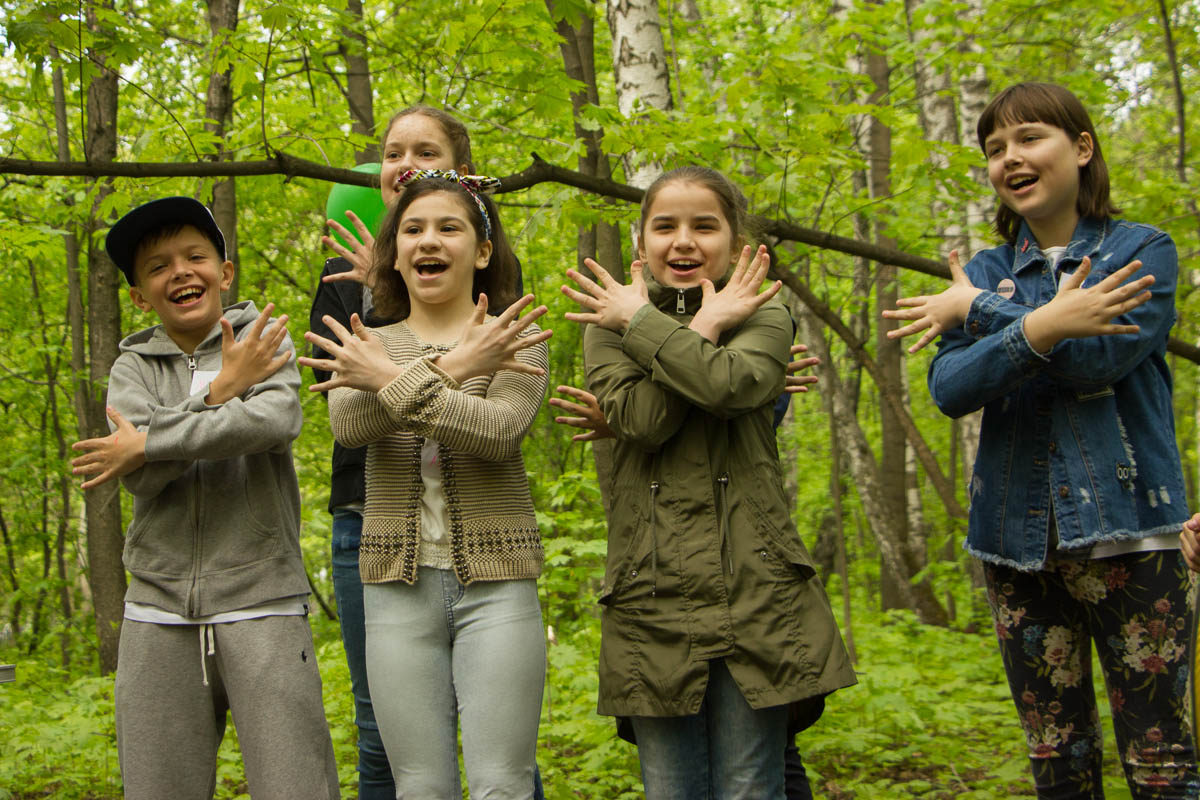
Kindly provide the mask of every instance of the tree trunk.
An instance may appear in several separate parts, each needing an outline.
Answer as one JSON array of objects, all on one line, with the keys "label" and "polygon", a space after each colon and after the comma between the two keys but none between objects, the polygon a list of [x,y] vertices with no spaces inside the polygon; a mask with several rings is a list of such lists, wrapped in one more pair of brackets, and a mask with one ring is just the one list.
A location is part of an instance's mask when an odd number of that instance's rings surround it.
[{"label": "tree trunk", "polygon": [[[70,365],[72,376],[73,405],[76,417],[76,433],[82,437],[86,436],[85,420],[87,397],[87,387],[83,377],[86,366],[85,334],[83,320],[82,288],[79,271],[79,243],[73,228],[69,227],[63,234],[68,291],[67,319],[71,344],[70,353]],[[62,509],[56,546],[56,556],[60,580],[62,584],[60,600],[65,621],[72,620],[71,593],[66,567],[65,547],[70,525],[72,492],[69,477],[64,470],[60,480],[61,504]],[[68,161],[71,157],[63,75],[61,67],[55,65],[52,78],[57,153],[59,160]],[[56,415],[55,429],[60,444],[61,458],[65,458],[65,439]],[[67,636],[64,625],[62,657],[64,667],[69,666],[69,654]],[[74,197],[65,193],[61,201],[68,206],[74,206]],[[57,63],[58,55],[57,48],[51,47],[51,56]]]},{"label": "tree trunk", "polygon": [[833,361],[827,343],[815,327],[806,328],[805,335],[813,354],[821,359],[822,391],[829,395],[836,432],[855,480],[870,529],[876,543],[883,565],[900,579],[895,582],[895,591],[902,606],[913,610],[919,620],[928,624],[947,625],[947,616],[927,582],[913,584],[901,543],[893,535],[894,521],[892,513],[883,500],[882,482],[878,465],[871,447],[854,414],[849,395]]},{"label": "tree trunk", "polygon": [[[657,0],[607,0],[607,18],[611,32],[614,75],[619,110],[627,118],[636,116],[643,109],[669,110],[673,108],[673,99],[670,91],[668,66]],[[627,183],[645,189],[661,171],[661,164],[654,162],[641,162],[636,153],[631,153],[624,158]]]},{"label": "tree trunk", "polygon": [[[924,564],[924,553],[917,553],[909,538],[906,437],[899,420],[885,405],[881,410],[881,445],[880,474],[883,503],[891,519],[889,534],[895,538],[908,568],[901,573],[894,572],[884,563],[881,570],[883,610],[900,606],[900,597],[895,584],[918,571]],[[891,130],[877,116],[868,120],[868,186],[871,200],[880,200],[890,196]],[[902,389],[903,350],[901,341],[887,338],[886,332],[899,326],[894,320],[877,319],[876,336],[877,363],[883,383],[878,387],[881,392],[889,392],[906,404],[907,399]],[[874,105],[887,102],[890,90],[890,69],[885,54],[872,49],[866,56],[866,70],[875,88],[867,101]],[[878,265],[876,271],[876,308],[895,308],[898,297],[898,271],[894,266]],[[886,232],[886,225],[876,220],[874,234],[875,244],[886,247],[895,247],[895,242]]]},{"label": "tree trunk", "polygon": [[347,0],[346,12],[351,24],[342,26],[341,31],[343,37],[338,44],[338,50],[346,65],[347,83],[345,94],[351,114],[351,129],[353,133],[374,137],[370,143],[356,151],[355,157],[358,164],[380,162],[380,157],[375,128],[371,75],[367,55],[367,41],[362,31],[363,21],[363,8],[361,0]]},{"label": "tree trunk", "polygon": [[[599,106],[599,92],[596,80],[594,52],[594,8],[590,3],[577,28],[573,27],[561,14],[555,0],[545,0],[561,38],[560,47],[566,75],[584,85],[571,94],[575,135],[585,143],[586,149],[579,157],[578,168],[583,174],[608,179],[612,174],[610,161],[601,148],[603,130],[589,129],[582,124],[582,111],[587,105]],[[576,268],[588,272],[583,265],[584,259],[593,258],[622,283],[626,278],[619,225],[600,221],[594,225],[579,226],[577,234],[577,253]],[[613,469],[613,442],[603,439],[592,442],[592,453],[603,505],[608,513],[612,499],[610,482]]]},{"label": "tree trunk", "polygon": [[[929,65],[924,56],[934,44],[932,30],[937,21],[929,19],[934,13],[926,9],[926,0],[904,0],[910,40],[914,45],[913,73],[918,102],[918,116],[928,143],[960,144],[958,123],[949,72],[945,67]],[[938,193],[932,203],[933,218],[936,222],[935,233],[939,255],[944,259],[955,249],[965,256],[969,248],[965,220],[956,213],[956,205],[948,202],[945,195]],[[943,173],[949,167],[949,159],[943,150],[935,149],[930,156],[931,168],[937,173]]]},{"label": "tree trunk", "polygon": [[[973,36],[963,36],[960,45],[961,52],[975,56],[966,62],[975,65],[958,79],[960,140],[966,146],[978,146],[977,127],[979,119],[990,98],[990,83],[985,65],[987,57],[983,47]],[[987,194],[968,198],[966,205],[968,252],[960,253],[964,264],[972,254],[988,247],[987,228],[996,201]],[[985,12],[985,0],[966,0],[965,16],[970,19],[981,19]],[[972,165],[969,171],[975,182],[984,187],[990,186],[986,166]]]},{"label": "tree trunk", "polygon": [[[87,546],[90,582],[99,646],[100,669],[106,673],[115,670],[126,583],[124,567],[121,559],[123,544],[119,481],[110,481],[86,492]],[[98,188],[89,220],[88,239],[88,305],[87,309],[90,383],[83,415],[87,422],[86,437],[100,437],[108,435],[104,390],[109,372],[118,352],[121,320],[118,299],[118,272],[94,234],[96,229],[111,224],[111,220],[98,219],[100,206],[111,191],[111,182],[103,182]],[[98,70],[87,86],[85,156],[91,162],[115,161],[117,145],[117,74],[106,66],[103,50],[93,50],[89,55]],[[94,37],[103,35],[95,14],[96,4],[88,3],[87,24]],[[113,4],[107,1],[104,6],[111,10]]]},{"label": "tree trunk", "polygon": [[[227,258],[237,266],[231,286],[222,296],[223,305],[228,305],[238,301],[240,280],[240,263],[238,249],[237,203],[235,177],[216,180],[213,186],[210,206],[216,221],[224,235]],[[232,65],[221,72],[213,71],[209,77],[205,104],[206,130],[214,135],[218,141],[217,152],[207,158],[212,161],[229,160],[225,142],[233,116]],[[216,55],[228,45],[229,34],[237,29],[240,0],[207,0],[207,17],[212,37],[212,62],[216,63]]]}]

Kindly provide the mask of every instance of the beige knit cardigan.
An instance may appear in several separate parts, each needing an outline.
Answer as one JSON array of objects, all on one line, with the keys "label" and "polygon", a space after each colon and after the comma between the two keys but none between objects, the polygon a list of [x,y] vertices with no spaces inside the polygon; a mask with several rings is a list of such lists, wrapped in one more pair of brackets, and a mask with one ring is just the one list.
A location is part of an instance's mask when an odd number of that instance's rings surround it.
[{"label": "beige knit cardigan", "polygon": [[[329,393],[329,412],[334,437],[347,447],[368,446],[366,468],[366,497],[359,563],[363,583],[415,582],[420,548],[421,449],[426,436],[438,442],[446,501],[452,563],[459,582],[537,578],[544,558],[520,447],[545,394],[548,378],[507,370],[468,380],[462,386],[430,361],[454,345],[436,346],[424,342],[403,322],[372,330],[392,360],[406,369],[378,393],[338,387]],[[519,351],[517,360],[548,370],[548,350],[544,342]],[[537,325],[530,325],[524,336],[538,331]]]}]

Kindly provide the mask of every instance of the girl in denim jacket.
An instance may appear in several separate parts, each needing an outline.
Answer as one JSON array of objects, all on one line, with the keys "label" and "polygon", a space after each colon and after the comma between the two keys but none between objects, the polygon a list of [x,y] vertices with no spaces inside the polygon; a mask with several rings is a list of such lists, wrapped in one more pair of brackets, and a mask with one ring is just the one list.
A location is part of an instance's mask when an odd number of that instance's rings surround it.
[{"label": "girl in denim jacket", "polygon": [[937,296],[904,299],[884,317],[912,321],[889,336],[924,332],[910,353],[942,334],[927,382],[940,410],[953,417],[985,409],[971,488],[967,550],[982,560],[1001,653],[1028,747],[1039,798],[1102,798],[1100,729],[1091,674],[1093,641],[1104,673],[1122,765],[1134,799],[1197,797],[1200,781],[1186,721],[1187,633],[1191,628],[1188,572],[1177,537],[1188,513],[1173,423],[1170,372],[1164,357],[1168,333],[1175,319],[1176,250],[1168,235],[1149,226],[1114,219],[1107,172],[1093,125],[1076,96],[1056,85],[1029,83],[1012,86],[994,99],[979,118],[978,137],[999,202],[994,225],[1006,244],[976,254],[963,270],[951,254],[952,286]]}]

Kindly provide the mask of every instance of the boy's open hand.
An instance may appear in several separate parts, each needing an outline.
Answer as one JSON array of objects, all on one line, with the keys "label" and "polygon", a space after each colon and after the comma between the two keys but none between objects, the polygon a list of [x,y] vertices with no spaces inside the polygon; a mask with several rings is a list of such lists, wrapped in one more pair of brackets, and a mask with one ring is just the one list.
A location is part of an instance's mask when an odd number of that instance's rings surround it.
[{"label": "boy's open hand", "polygon": [[627,286],[620,283],[598,263],[591,259],[585,259],[584,263],[596,277],[595,281],[572,269],[567,270],[567,276],[577,283],[583,292],[565,285],[560,288],[564,294],[591,312],[568,312],[563,316],[569,321],[593,324],[620,333],[626,329],[635,313],[648,302],[648,293],[642,273],[643,265],[639,259],[632,262],[630,269],[630,282]]},{"label": "boy's open hand", "polygon": [[899,320],[915,320],[909,324],[897,329],[887,331],[887,338],[895,339],[924,331],[919,340],[908,349],[909,354],[915,353],[931,342],[944,331],[962,324],[965,320],[975,297],[982,291],[974,286],[962,268],[957,250],[952,250],[948,260],[952,278],[951,286],[936,295],[897,299],[897,309],[885,309],[882,313],[883,318]]},{"label": "boy's open hand", "polygon": [[285,314],[268,327],[271,313],[275,307],[273,303],[267,304],[241,341],[236,340],[231,323],[224,316],[220,320],[222,335],[222,364],[220,372],[211,382],[205,402],[209,405],[219,405],[241,395],[250,388],[273,374],[290,361],[291,353],[276,354],[287,333],[286,325],[288,318]]},{"label": "boy's open hand", "polygon": [[588,391],[560,384],[555,390],[576,399],[578,404],[559,398],[553,397],[548,400],[551,405],[575,416],[556,416],[553,421],[570,427],[583,428],[585,432],[573,436],[571,441],[582,442],[614,437],[598,404],[597,398]]},{"label": "boy's open hand", "polygon": [[305,339],[330,355],[330,359],[298,358],[298,364],[333,373],[329,380],[309,386],[311,391],[321,392],[340,387],[348,387],[370,392],[378,392],[398,376],[402,370],[390,359],[381,343],[362,322],[357,314],[352,314],[350,320],[352,330],[348,330],[329,314],[321,318],[338,339],[337,343],[310,331],[305,333]]},{"label": "boy's open hand", "polygon": [[1200,572],[1200,513],[1197,513],[1184,523],[1180,536],[1181,552],[1189,568],[1195,572]]},{"label": "boy's open hand", "polygon": [[745,246],[732,275],[726,285],[719,291],[715,291],[712,281],[703,278],[700,285],[703,295],[701,307],[688,326],[715,344],[720,334],[741,324],[759,308],[778,293],[782,286],[781,281],[775,281],[765,292],[759,293],[769,267],[770,259],[765,246],[760,246],[751,262],[751,246]]},{"label": "boy's open hand", "polygon": [[1102,335],[1136,334],[1140,330],[1138,325],[1113,324],[1110,320],[1147,302],[1152,297],[1148,289],[1154,282],[1154,276],[1150,274],[1124,284],[1144,264],[1136,259],[1089,288],[1080,288],[1092,267],[1090,258],[1084,257],[1076,271],[1063,277],[1055,297],[1050,302],[1025,315],[1023,322],[1025,335],[1032,347],[1039,353],[1047,353],[1063,339]]},{"label": "boy's open hand", "polygon": [[519,351],[547,340],[553,335],[551,329],[524,336],[520,334],[549,310],[543,305],[534,308],[525,317],[518,319],[518,314],[533,302],[534,296],[529,293],[511,305],[490,323],[486,322],[487,296],[480,294],[473,314],[452,350],[438,358],[436,362],[440,368],[460,383],[474,377],[490,375],[503,369],[535,375],[545,375],[544,369],[517,360],[516,355]]},{"label": "boy's open hand", "polygon": [[106,413],[116,426],[116,430],[105,437],[89,439],[74,443],[71,449],[85,454],[71,460],[73,476],[90,476],[82,485],[83,490],[93,488],[113,479],[121,477],[141,467],[145,462],[145,446],[146,434],[138,430],[112,407],[107,407]]},{"label": "boy's open hand", "polygon": [[[798,375],[800,371],[819,365],[821,360],[817,357],[807,357],[789,362],[786,370],[785,391],[789,393],[804,393],[808,391],[808,385],[817,383],[819,379],[816,375]],[[808,348],[803,344],[793,344],[790,349],[790,355],[797,356],[807,352]]]},{"label": "boy's open hand", "polygon": [[368,228],[353,211],[348,210],[344,212],[356,229],[357,236],[351,233],[342,225],[332,219],[327,220],[327,224],[345,241],[352,243],[352,247],[348,249],[331,236],[323,235],[321,239],[322,243],[350,263],[352,268],[345,272],[327,275],[322,278],[322,282],[329,283],[344,281],[353,281],[368,286],[373,255],[374,239]]}]

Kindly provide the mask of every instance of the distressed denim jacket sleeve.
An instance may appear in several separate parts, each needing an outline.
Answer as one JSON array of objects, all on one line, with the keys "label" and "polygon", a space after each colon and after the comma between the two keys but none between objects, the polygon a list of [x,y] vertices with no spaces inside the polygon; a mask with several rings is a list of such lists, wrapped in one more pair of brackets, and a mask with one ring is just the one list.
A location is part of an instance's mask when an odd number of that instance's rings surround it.
[{"label": "distressed denim jacket sleeve", "polygon": [[[1155,279],[1149,301],[1113,319],[1114,324],[1139,325],[1139,334],[1094,336],[1062,340],[1047,354],[1036,353],[1024,335],[1023,317],[1035,308],[1049,303],[1056,290],[1047,265],[1039,277],[1034,253],[1025,254],[1008,245],[979,253],[966,268],[974,284],[985,289],[975,298],[963,326],[944,334],[929,374],[929,389],[940,410],[954,418],[978,409],[1041,372],[1056,381],[1083,390],[1104,386],[1119,380],[1163,344],[1175,319],[1174,300],[1178,261],[1174,245],[1167,235],[1149,227],[1120,222],[1100,226],[1084,221],[1061,266],[1073,272],[1085,254],[1093,259],[1093,270],[1082,285],[1089,288],[1134,259],[1143,261],[1143,267],[1133,278],[1152,273]],[[1007,279],[1012,275],[1025,303],[1011,301],[988,288]]]}]

